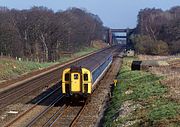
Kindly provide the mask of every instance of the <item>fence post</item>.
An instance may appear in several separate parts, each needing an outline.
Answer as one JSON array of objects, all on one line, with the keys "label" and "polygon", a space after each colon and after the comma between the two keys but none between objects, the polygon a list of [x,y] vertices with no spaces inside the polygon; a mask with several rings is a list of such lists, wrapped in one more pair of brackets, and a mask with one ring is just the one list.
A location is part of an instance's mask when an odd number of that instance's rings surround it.
[{"label": "fence post", "polygon": [[18,61],[22,61],[22,58],[18,58]]}]

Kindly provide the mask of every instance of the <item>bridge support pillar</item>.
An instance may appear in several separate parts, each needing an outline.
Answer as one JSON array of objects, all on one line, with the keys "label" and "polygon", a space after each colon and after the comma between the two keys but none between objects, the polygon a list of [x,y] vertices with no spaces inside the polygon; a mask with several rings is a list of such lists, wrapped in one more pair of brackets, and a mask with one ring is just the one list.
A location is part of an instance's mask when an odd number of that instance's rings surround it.
[{"label": "bridge support pillar", "polygon": [[108,31],[108,42],[111,46],[112,44],[112,32],[110,28]]}]

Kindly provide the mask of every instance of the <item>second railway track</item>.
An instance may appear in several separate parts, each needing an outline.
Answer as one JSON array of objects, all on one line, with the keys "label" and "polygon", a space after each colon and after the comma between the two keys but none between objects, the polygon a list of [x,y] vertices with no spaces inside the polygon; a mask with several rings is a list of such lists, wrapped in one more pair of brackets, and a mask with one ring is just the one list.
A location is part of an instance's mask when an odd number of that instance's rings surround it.
[{"label": "second railway track", "polygon": [[[59,101],[63,99],[63,96],[58,94],[60,93],[60,87],[58,88],[57,88],[50,93],[45,96],[39,100],[39,101],[34,104],[27,110],[18,116],[10,122],[4,126],[6,126],[6,127],[10,126],[14,126],[18,127],[32,125],[36,119],[40,116],[45,112],[54,106],[55,106],[55,104],[59,102]],[[32,119],[34,120],[27,120],[32,117],[29,116],[37,116]],[[39,112],[37,112],[38,110]],[[38,113],[38,115],[36,114]],[[28,123],[30,124],[27,124]]]},{"label": "second railway track", "polygon": [[73,127],[74,125],[75,123],[76,125],[77,120],[80,116],[83,111],[84,111],[86,104],[86,102],[83,102],[80,104],[75,103],[75,105],[70,105],[67,107],[66,108],[64,111],[65,112],[63,112],[48,126],[53,127],[59,127],[57,126],[66,127]]}]

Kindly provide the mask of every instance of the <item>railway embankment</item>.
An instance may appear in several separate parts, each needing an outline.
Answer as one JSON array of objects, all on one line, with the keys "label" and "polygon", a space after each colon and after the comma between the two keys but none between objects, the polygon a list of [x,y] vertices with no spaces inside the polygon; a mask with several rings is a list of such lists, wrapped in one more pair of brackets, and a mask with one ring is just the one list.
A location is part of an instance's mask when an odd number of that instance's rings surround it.
[{"label": "railway embankment", "polygon": [[38,75],[36,74],[42,73],[42,72],[52,68],[58,66],[58,65],[66,62],[77,58],[88,54],[93,52],[96,51],[102,47],[91,47],[89,48],[85,48],[78,52],[73,54],[74,55],[65,55],[58,60],[59,61],[53,62],[46,62],[42,63],[29,61],[21,61],[14,59],[6,57],[0,57],[0,88],[2,88],[8,86],[8,84],[12,84],[16,82],[21,81],[29,77],[31,77],[34,75]]},{"label": "railway embankment", "polygon": [[[131,64],[134,58],[123,58],[123,64],[119,73],[117,77],[119,83],[115,88],[112,94],[112,98],[109,100],[108,105],[103,121],[105,126],[125,126],[123,127],[133,126],[180,126],[180,102],[177,98],[173,98],[174,92],[173,93],[174,88],[178,88],[179,83],[177,82],[172,85],[173,81],[170,86],[166,81],[172,79],[172,75],[166,75],[169,73],[162,73],[165,75],[159,75],[160,71],[166,71],[167,67],[163,69],[159,69],[158,73],[152,70],[146,71],[131,71]],[[173,70],[174,67],[169,66],[169,68]],[[159,68],[157,67],[154,69],[156,70]],[[169,77],[166,76],[171,76],[171,78]],[[169,63],[173,63],[172,61]]]}]

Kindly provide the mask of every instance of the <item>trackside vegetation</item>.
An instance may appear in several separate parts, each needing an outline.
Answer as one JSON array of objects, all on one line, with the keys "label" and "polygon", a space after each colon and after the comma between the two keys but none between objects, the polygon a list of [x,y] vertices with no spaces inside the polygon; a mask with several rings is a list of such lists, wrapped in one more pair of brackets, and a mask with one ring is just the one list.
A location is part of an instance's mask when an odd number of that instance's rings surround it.
[{"label": "trackside vegetation", "polygon": [[19,75],[31,72],[31,71],[41,69],[49,66],[53,64],[54,63],[41,63],[29,61],[19,61],[14,59],[6,58],[0,58],[1,59],[0,62],[0,81],[14,78],[18,77]]},{"label": "trackside vegetation", "polygon": [[31,71],[42,69],[53,65],[56,64],[68,61],[69,60],[74,59],[83,55],[85,55],[96,50],[98,50],[98,48],[90,47],[88,48],[84,48],[80,50],[80,51],[68,56],[63,56],[56,62],[46,62],[42,63],[29,61],[20,61],[10,58],[1,58],[0,56],[0,82],[4,80],[6,80],[16,78],[21,75],[26,73],[33,72]]},{"label": "trackside vegetation", "polygon": [[90,47],[86,47],[80,50],[80,51],[73,54],[74,55],[64,56],[62,57],[57,61],[61,63],[72,59],[73,58],[79,57],[87,54],[94,51],[98,50],[99,48]]},{"label": "trackside vegetation", "polygon": [[159,77],[150,73],[151,72],[135,71],[131,71],[130,67],[131,63],[134,58],[124,58],[123,60],[123,64],[119,74],[117,77],[118,81],[118,85],[115,88],[112,94],[112,98],[111,98],[107,109],[105,112],[104,121],[103,119],[104,125],[105,126],[110,126],[114,127],[119,126],[131,126],[135,127],[144,126],[157,126],[155,127],[162,126],[167,126],[167,127],[171,126],[173,127],[180,126],[180,104],[177,102],[169,98],[167,92],[168,94],[168,88],[161,84],[160,82],[165,77]]}]

